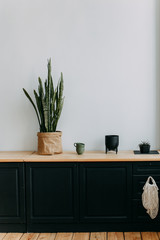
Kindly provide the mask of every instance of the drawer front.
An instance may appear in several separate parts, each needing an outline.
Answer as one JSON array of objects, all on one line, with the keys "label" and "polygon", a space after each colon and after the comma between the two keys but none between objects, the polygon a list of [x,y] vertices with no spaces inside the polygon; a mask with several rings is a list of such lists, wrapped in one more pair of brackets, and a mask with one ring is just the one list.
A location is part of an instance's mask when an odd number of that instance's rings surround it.
[{"label": "drawer front", "polygon": [[133,200],[133,221],[136,222],[144,222],[153,223],[153,224],[160,221],[160,211],[158,214],[156,218],[155,219],[151,219],[147,212],[146,212],[147,210],[143,207],[142,202],[141,200]]},{"label": "drawer front", "polygon": [[160,175],[160,162],[137,162],[139,163],[134,163],[133,166],[133,174],[136,175],[147,175],[149,176],[153,174],[158,175]]},{"label": "drawer front", "polygon": [[[149,176],[149,175],[147,176],[133,176],[133,196],[132,194],[133,199],[141,199],[141,198],[143,191],[143,187],[145,184]],[[151,175],[156,182],[157,185],[160,190],[160,175]]]}]

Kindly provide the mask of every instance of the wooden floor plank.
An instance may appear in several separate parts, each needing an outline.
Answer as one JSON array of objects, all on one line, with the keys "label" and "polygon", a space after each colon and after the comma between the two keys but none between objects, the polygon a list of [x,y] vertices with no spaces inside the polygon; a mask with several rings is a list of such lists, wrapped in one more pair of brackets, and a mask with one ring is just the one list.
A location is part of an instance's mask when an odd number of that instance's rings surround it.
[{"label": "wooden floor plank", "polygon": [[141,233],[142,237],[142,240],[159,240],[158,234],[155,232],[143,232]]},{"label": "wooden floor plank", "polygon": [[140,232],[124,232],[125,240],[141,240],[141,236]]},{"label": "wooden floor plank", "polygon": [[0,240],[125,240],[141,240],[141,236],[142,236],[142,240],[160,240],[160,232],[141,232],[143,233],[137,232],[124,232],[124,235],[123,232],[108,232],[108,238],[106,232],[93,232],[91,233],[43,233],[0,233]]},{"label": "wooden floor plank", "polygon": [[72,240],[73,234],[74,233],[57,233],[55,240]]},{"label": "wooden floor plank", "polygon": [[37,240],[38,239],[39,233],[24,233],[20,240]]},{"label": "wooden floor plank", "polygon": [[90,240],[107,240],[106,235],[107,237],[107,233],[105,232],[92,232],[90,235]]},{"label": "wooden floor plank", "polygon": [[124,240],[124,237],[123,232],[108,232],[108,240]]},{"label": "wooden floor plank", "polygon": [[5,237],[7,233],[0,233],[0,240],[1,240]]},{"label": "wooden floor plank", "polygon": [[23,233],[7,233],[5,237],[4,236],[3,240],[18,240],[22,237]]},{"label": "wooden floor plank", "polygon": [[90,233],[74,233],[73,238],[72,240],[89,240],[90,236]]},{"label": "wooden floor plank", "polygon": [[55,240],[56,234],[57,233],[40,233],[38,239],[36,240]]}]

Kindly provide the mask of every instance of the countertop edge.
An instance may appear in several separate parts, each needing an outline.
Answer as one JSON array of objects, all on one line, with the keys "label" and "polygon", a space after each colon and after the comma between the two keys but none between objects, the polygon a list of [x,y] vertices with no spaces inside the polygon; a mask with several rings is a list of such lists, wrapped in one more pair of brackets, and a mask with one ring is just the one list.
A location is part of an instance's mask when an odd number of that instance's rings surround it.
[{"label": "countertop edge", "polygon": [[45,162],[43,163],[50,162],[80,162],[150,162],[160,162],[160,154],[155,155],[153,154],[134,155],[133,151],[132,150],[130,151],[119,151],[117,155],[114,153],[106,153],[102,151],[90,151],[86,152],[82,155],[78,155],[74,152],[65,152],[61,154],[51,155],[38,155],[37,152],[33,151],[1,151],[0,154],[0,162],[10,163],[17,162],[17,163],[24,162]]}]

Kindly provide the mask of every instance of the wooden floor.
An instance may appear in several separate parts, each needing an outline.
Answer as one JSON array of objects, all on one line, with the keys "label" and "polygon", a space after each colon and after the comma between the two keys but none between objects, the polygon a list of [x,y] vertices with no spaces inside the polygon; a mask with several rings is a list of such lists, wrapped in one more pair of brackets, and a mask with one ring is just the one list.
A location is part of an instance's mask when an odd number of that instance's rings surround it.
[{"label": "wooden floor", "polygon": [[109,233],[103,232],[93,232],[89,233],[0,233],[0,240],[48,240],[160,240],[160,232],[112,232],[107,232]]}]

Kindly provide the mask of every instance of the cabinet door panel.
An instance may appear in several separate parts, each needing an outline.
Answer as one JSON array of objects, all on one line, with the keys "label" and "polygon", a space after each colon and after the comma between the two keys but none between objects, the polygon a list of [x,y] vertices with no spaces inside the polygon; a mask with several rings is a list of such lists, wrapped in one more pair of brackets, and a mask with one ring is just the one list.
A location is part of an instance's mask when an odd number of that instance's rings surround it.
[{"label": "cabinet door panel", "polygon": [[77,212],[76,203],[76,186],[75,188],[76,180],[76,165],[68,163],[37,163],[35,164],[27,164],[27,180],[28,182],[27,187],[27,191],[29,200],[28,201],[29,213],[28,217],[29,221],[37,223],[38,222],[74,222],[76,219],[76,210]]},{"label": "cabinet door panel", "polygon": [[0,163],[0,223],[24,223],[25,221],[25,217],[24,210],[25,212],[24,205],[24,199],[25,201],[24,194],[25,190],[24,189],[24,176],[23,163]]},{"label": "cabinet door panel", "polygon": [[111,221],[124,222],[130,220],[131,200],[131,176],[130,172],[131,170],[131,166],[126,164],[120,163],[113,163],[115,164],[109,163],[88,163],[80,165],[80,175],[81,181],[80,185],[81,203],[81,211],[80,209],[81,217],[81,221],[91,221],[95,222],[104,221],[104,222]]}]

